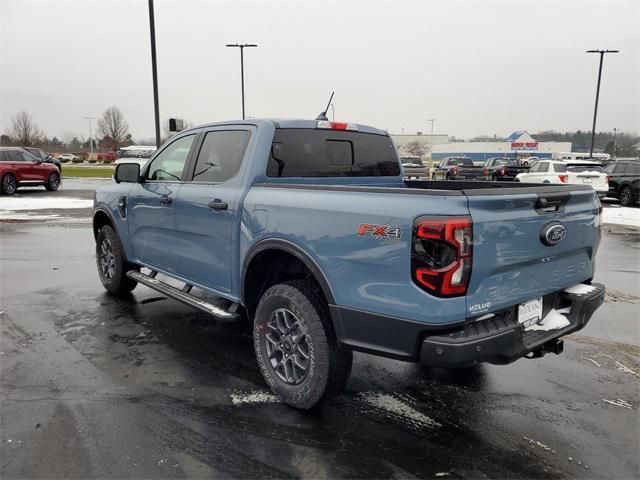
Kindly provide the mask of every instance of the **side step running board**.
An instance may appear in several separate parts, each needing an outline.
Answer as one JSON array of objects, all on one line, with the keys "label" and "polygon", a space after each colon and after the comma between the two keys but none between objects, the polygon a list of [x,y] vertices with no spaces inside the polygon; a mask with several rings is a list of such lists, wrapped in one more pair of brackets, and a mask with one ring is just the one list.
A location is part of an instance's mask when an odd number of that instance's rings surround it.
[{"label": "side step running board", "polygon": [[153,271],[148,275],[135,270],[131,270],[127,272],[127,276],[132,279],[171,298],[208,313],[222,320],[232,321],[237,319],[239,315],[236,311],[238,304],[233,303],[228,311],[220,307],[200,299],[190,294],[192,286],[188,284],[181,290],[166,283],[156,279],[157,272]]}]

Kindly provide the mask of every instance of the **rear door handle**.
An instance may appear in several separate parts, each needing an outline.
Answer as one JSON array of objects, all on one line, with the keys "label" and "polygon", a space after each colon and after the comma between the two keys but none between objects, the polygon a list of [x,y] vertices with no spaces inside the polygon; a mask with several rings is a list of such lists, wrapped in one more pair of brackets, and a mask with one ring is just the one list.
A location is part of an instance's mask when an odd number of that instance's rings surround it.
[{"label": "rear door handle", "polygon": [[208,207],[214,210],[219,210],[219,211],[228,209],[228,204],[225,202],[223,202],[219,199],[214,199],[208,203]]},{"label": "rear door handle", "polygon": [[167,195],[162,195],[160,198],[160,204],[163,206],[167,206],[171,204],[172,202],[172,198]]}]

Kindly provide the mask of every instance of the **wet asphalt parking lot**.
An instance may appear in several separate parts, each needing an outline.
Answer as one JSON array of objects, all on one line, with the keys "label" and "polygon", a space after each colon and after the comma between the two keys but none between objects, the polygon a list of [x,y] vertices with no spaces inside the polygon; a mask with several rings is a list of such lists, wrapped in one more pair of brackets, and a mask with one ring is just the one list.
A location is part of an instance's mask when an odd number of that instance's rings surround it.
[{"label": "wet asphalt parking lot", "polygon": [[[639,471],[640,345],[640,229],[607,226],[598,255],[596,280],[608,286],[607,298],[585,329],[567,338],[564,353],[502,366],[485,365],[461,373],[438,370],[356,353],[353,372],[344,394],[312,411],[300,412],[278,403],[268,390],[255,363],[251,338],[245,324],[223,324],[140,285],[129,298],[114,298],[104,293],[95,270],[94,245],[87,208],[39,209],[37,219],[0,220],[0,449],[0,478],[165,478],[169,477],[284,478],[638,478]],[[40,189],[25,190],[14,198],[63,196],[91,200],[96,182],[68,180],[55,195]]]}]

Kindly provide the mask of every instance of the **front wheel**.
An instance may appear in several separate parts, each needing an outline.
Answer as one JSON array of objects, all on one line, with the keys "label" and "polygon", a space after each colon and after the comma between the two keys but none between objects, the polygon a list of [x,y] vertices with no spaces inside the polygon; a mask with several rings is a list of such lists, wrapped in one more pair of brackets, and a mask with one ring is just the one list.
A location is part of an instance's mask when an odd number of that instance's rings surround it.
[{"label": "front wheel", "polygon": [[253,332],[254,346],[258,363],[265,380],[275,394],[285,403],[296,408],[309,409],[322,400],[340,392],[346,384],[351,371],[353,352],[338,343],[332,329],[327,305],[317,286],[311,282],[299,280],[274,285],[266,291],[260,301],[255,315]]},{"label": "front wheel", "polygon": [[45,185],[46,190],[51,191],[57,191],[59,187],[60,183],[60,177],[59,173],[55,172],[52,172],[49,176],[46,184]]},{"label": "front wheel", "polygon": [[96,261],[100,279],[104,287],[108,292],[116,294],[122,294],[130,292],[136,287],[137,281],[130,279],[126,274],[128,270],[135,268],[126,259],[123,248],[115,231],[111,226],[106,225],[99,230],[96,241]]},{"label": "front wheel", "polygon": [[626,185],[621,188],[619,195],[620,203],[623,206],[627,207],[632,206],[634,202],[633,193],[631,189],[628,185]]}]

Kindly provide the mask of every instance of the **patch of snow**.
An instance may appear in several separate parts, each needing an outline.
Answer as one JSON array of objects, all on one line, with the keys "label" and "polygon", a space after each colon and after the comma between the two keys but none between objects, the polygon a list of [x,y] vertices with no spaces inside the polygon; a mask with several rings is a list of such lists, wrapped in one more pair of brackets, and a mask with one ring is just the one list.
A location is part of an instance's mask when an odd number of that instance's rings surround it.
[{"label": "patch of snow", "polygon": [[588,358],[587,360],[593,363],[595,366],[600,367],[602,366],[599,363],[592,359]]},{"label": "patch of snow", "polygon": [[542,449],[546,451],[551,451],[552,453],[556,453],[555,451],[546,445],[532,438],[530,438],[525,436],[522,438],[526,440],[533,446],[535,446]]},{"label": "patch of snow", "polygon": [[636,377],[640,378],[640,373],[639,373],[623,364],[618,361],[615,361],[618,371],[636,376]]},{"label": "patch of snow", "polygon": [[525,328],[526,331],[538,331],[536,330],[548,331],[563,328],[569,325],[571,321],[563,314],[570,313],[570,307],[558,310],[552,308],[543,319],[538,323]]},{"label": "patch of snow", "polygon": [[441,424],[420,412],[398,398],[389,394],[373,392],[362,392],[359,397],[366,403],[371,406],[382,410],[394,416],[402,419],[415,426],[428,428],[441,427]]},{"label": "patch of snow", "polygon": [[41,214],[17,213],[9,210],[7,211],[0,209],[0,221],[5,220],[18,220],[22,221],[33,220],[45,220],[56,219],[61,218],[56,214],[43,215]]},{"label": "patch of snow", "polygon": [[247,393],[239,392],[235,392],[231,394],[231,400],[233,405],[253,404],[258,403],[278,403],[279,399],[274,395],[261,391],[255,391]]},{"label": "patch of snow", "polygon": [[448,476],[451,474],[448,472],[439,472],[435,474],[435,477],[441,477]]},{"label": "patch of snow", "polygon": [[601,400],[612,405],[629,409],[633,409],[632,405],[625,401],[621,399],[613,400],[603,399]]},{"label": "patch of snow", "polygon": [[37,210],[48,209],[54,210],[59,209],[77,209],[92,208],[93,204],[93,200],[73,197],[53,196],[25,197],[19,195],[10,197],[4,197],[0,199],[0,212],[5,211]]},{"label": "patch of snow", "polygon": [[480,321],[485,320],[489,318],[491,318],[495,316],[495,314],[491,313],[482,316],[474,320],[476,321]]},{"label": "patch of snow", "polygon": [[590,285],[584,284],[578,284],[563,290],[567,293],[577,295],[583,295],[591,292],[595,290],[596,288]]},{"label": "patch of snow", "polygon": [[614,206],[608,206],[603,209],[602,216],[602,223],[605,224],[624,225],[629,226],[640,227],[640,209],[638,208],[615,206],[618,208],[611,208]]}]

